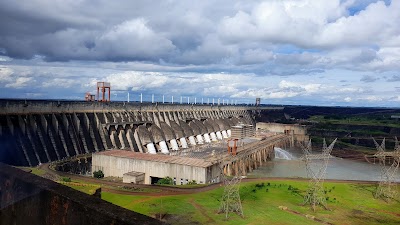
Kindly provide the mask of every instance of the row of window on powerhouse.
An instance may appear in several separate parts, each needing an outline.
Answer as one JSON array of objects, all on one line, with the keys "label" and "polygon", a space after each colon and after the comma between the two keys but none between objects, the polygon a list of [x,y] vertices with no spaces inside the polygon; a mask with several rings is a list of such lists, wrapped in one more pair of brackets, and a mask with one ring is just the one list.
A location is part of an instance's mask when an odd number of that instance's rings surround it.
[{"label": "row of window on powerhouse", "polygon": [[[190,183],[189,182],[189,180],[188,179],[180,178],[180,183],[178,184],[182,185]],[[212,179],[210,183],[220,182],[219,181],[219,176],[215,177],[217,178]],[[173,184],[176,185],[177,185],[177,180],[174,176],[173,180]],[[199,184],[203,184],[203,181],[200,181]]]}]

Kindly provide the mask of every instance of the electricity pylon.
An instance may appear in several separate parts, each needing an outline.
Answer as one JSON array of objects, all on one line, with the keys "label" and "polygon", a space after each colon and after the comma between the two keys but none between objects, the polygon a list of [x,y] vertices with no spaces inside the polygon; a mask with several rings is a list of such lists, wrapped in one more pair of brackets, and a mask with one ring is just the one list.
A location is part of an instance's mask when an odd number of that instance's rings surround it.
[{"label": "electricity pylon", "polygon": [[[373,137],[373,141],[378,151],[372,156],[378,158],[381,168],[381,179],[379,183],[376,191],[374,195],[375,198],[381,198],[385,200],[385,201],[396,196],[397,193],[395,179],[394,179],[399,167],[400,161],[400,148],[399,143],[397,137],[395,137],[395,146],[394,151],[390,152],[386,152],[385,145],[385,138],[380,145],[379,145]],[[390,157],[394,158],[392,164],[387,165],[387,161]]]},{"label": "electricity pylon", "polygon": [[[306,146],[302,146],[303,151],[304,153],[302,158],[305,163],[306,167],[307,176],[310,180],[309,179],[308,189],[304,197],[303,205],[310,204],[312,207],[313,211],[315,211],[316,206],[320,205],[327,209],[324,189],[323,184],[329,159],[331,156],[330,154],[337,139],[335,139],[328,147],[324,138],[323,142],[323,146],[322,153],[316,154],[312,154],[312,144],[310,139]],[[321,164],[315,163],[317,160],[322,162]]]},{"label": "electricity pylon", "polygon": [[[220,168],[222,169],[222,177],[224,186],[224,190],[219,211],[219,213],[225,213],[226,218],[227,220],[231,212],[237,213],[239,216],[244,217],[243,213],[240,196],[240,192],[239,191],[243,173],[241,164],[236,166],[236,170],[233,176],[228,176],[224,173],[223,168],[224,164],[221,160]],[[237,145],[235,140],[234,146],[229,146],[231,141],[228,141],[228,155],[227,160],[230,162],[235,162],[237,158],[236,151]]]}]

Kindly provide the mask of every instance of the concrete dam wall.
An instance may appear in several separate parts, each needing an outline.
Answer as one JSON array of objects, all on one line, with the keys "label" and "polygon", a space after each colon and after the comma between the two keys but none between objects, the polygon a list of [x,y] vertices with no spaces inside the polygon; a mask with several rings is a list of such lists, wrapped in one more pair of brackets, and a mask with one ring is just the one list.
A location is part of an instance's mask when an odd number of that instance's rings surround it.
[{"label": "concrete dam wall", "polygon": [[0,100],[0,161],[11,165],[28,166],[34,166],[43,163],[60,160],[67,157],[101,151],[108,149],[121,149],[152,154],[166,154],[196,145],[224,139],[231,135],[230,127],[240,123],[255,125],[252,114],[256,111],[253,107],[218,105],[187,105],[111,102],[107,103],[91,102],[15,100]]}]

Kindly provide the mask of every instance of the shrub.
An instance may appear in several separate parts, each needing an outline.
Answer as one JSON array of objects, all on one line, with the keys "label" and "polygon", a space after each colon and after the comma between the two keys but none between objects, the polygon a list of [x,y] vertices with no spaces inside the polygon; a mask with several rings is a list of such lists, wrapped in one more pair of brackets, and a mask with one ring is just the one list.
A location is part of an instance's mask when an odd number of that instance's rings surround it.
[{"label": "shrub", "polygon": [[193,185],[197,184],[196,180],[191,180],[193,181],[190,181],[186,184],[189,185]]},{"label": "shrub", "polygon": [[264,187],[265,186],[264,183],[259,183],[261,184],[258,183],[254,186],[258,188],[259,188],[259,189]]},{"label": "shrub", "polygon": [[171,177],[167,176],[167,177],[161,179],[157,181],[157,184],[164,185],[173,185],[173,179]]},{"label": "shrub", "polygon": [[99,179],[104,178],[104,172],[103,174],[102,170],[97,170],[99,171],[94,171],[93,174],[94,177]]},{"label": "shrub", "polygon": [[65,182],[71,182],[71,178],[69,177],[62,177],[62,181]]}]

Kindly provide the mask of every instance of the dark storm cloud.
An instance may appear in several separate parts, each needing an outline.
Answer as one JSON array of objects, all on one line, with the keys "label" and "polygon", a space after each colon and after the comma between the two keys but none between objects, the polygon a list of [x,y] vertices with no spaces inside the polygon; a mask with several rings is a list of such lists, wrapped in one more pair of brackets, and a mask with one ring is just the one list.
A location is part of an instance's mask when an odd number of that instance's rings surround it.
[{"label": "dark storm cloud", "polygon": [[[214,29],[214,19],[221,17],[226,14],[226,10],[233,10],[224,6],[223,2],[209,10],[202,12],[202,8],[209,8],[214,2],[195,3],[148,1],[121,1],[117,3],[113,1],[44,1],[34,0],[29,2],[5,1],[0,2],[0,48],[4,49],[9,57],[29,59],[36,55],[40,55],[49,61],[86,60],[119,61],[150,61],[157,62],[161,60],[168,62],[173,61],[179,63],[191,63],[196,64],[209,63],[213,60],[219,61],[229,53],[229,49],[225,49],[217,40],[205,37]],[[204,57],[216,53],[216,57]]]},{"label": "dark storm cloud", "polygon": [[[385,9],[374,1],[369,1],[367,5],[377,5],[366,8],[364,3],[357,2],[352,4],[336,1],[330,4],[323,5],[321,15],[314,16],[309,13],[304,14],[307,18],[290,10],[270,15],[268,19],[262,17],[262,12],[276,9],[280,12],[286,2],[275,3],[259,1],[250,3],[246,1],[212,0],[189,2],[183,1],[129,0],[111,1],[100,0],[96,1],[50,1],[40,0],[20,1],[2,0],[0,4],[0,48],[5,50],[8,57],[29,59],[38,55],[49,61],[88,60],[111,61],[149,61],[157,64],[164,63],[184,65],[219,64],[253,65],[268,66],[265,62],[281,64],[294,64],[300,67],[304,65],[321,65],[318,60],[335,65],[335,60],[321,59],[319,47],[333,49],[335,45],[344,46],[355,41],[343,35],[355,26],[361,27],[346,18],[345,5],[368,11],[358,17],[366,16],[374,10],[395,10],[396,6],[387,4]],[[285,54],[277,54],[275,59],[271,58],[278,46],[282,43],[300,51],[304,51],[304,46],[316,46],[316,54],[300,53],[290,51]],[[376,58],[376,51],[368,50],[359,55],[351,56],[348,60],[358,63],[367,63]],[[344,20],[336,26],[339,30],[335,39],[326,38],[324,34],[330,36],[332,24],[319,24],[333,16]],[[371,31],[360,29],[361,35],[354,34],[360,45],[371,44],[366,34],[374,34],[374,27],[379,27],[379,23],[371,24]],[[319,7],[319,1],[309,0],[301,0],[298,6],[310,12]],[[319,25],[310,30],[310,22]],[[392,39],[379,36],[375,37],[387,40]],[[282,19],[281,15],[286,15],[287,19]],[[297,29],[303,31],[298,36]],[[288,28],[294,26],[293,32]],[[279,32],[282,28],[286,32]],[[315,35],[321,33],[320,37]]]}]

